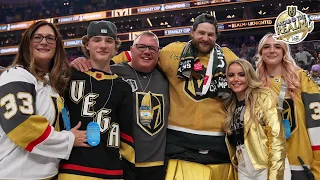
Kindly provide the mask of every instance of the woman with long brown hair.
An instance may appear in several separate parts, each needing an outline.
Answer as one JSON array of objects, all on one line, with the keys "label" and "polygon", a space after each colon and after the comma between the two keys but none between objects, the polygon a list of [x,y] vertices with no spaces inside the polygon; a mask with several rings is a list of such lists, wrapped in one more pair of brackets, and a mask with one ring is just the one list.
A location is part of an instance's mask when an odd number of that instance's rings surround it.
[{"label": "woman with long brown hair", "polygon": [[280,110],[284,124],[288,124],[285,128],[287,143],[287,151],[293,180],[320,179],[320,143],[319,139],[320,135],[320,93],[319,88],[311,78],[307,71],[302,70],[301,68],[297,66],[290,53],[289,45],[281,41],[275,40],[272,33],[268,33],[260,41],[258,48],[258,53],[259,59],[257,65],[258,76],[263,85],[264,86],[269,87],[278,95],[278,109]]},{"label": "woman with long brown hair", "polygon": [[[58,171],[58,166],[60,159],[68,159],[73,146],[83,146],[87,147],[85,131],[79,131],[80,123],[70,131],[65,131],[59,132],[62,121],[63,101],[61,97],[67,85],[69,72],[66,55],[60,33],[54,25],[45,21],[39,21],[28,28],[24,34],[19,46],[19,51],[12,65],[3,72],[0,77],[0,179],[43,179],[50,178],[56,175]],[[66,114],[63,115],[66,119]]]}]

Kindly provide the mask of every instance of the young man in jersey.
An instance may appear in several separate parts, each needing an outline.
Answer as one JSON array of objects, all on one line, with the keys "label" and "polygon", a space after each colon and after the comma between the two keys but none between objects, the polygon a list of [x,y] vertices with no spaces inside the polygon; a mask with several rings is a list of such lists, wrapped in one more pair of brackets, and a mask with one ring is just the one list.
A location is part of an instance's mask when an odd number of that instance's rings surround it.
[{"label": "young man in jersey", "polygon": [[[165,176],[164,160],[165,154],[166,132],[169,109],[169,97],[168,82],[164,74],[156,67],[159,56],[159,42],[157,37],[154,33],[146,31],[141,33],[134,41],[130,49],[132,61],[128,63],[122,63],[111,66],[111,71],[122,77],[127,83],[131,85],[134,99],[134,117],[136,122],[133,127],[134,127],[135,150],[136,156],[136,180],[163,180]],[[83,67],[90,69],[92,65],[85,59],[77,59],[70,64],[81,71]]]},{"label": "young man in jersey", "polygon": [[[79,72],[73,69],[69,89],[65,97],[66,103],[69,109],[71,124],[73,127],[80,119],[82,123],[81,129],[87,129],[87,135],[90,134],[98,138],[97,144],[91,144],[94,147],[88,148],[78,148],[73,150],[68,161],[61,161],[59,179],[65,180],[74,179],[80,180],[101,179],[123,179],[128,180],[135,179],[135,169],[134,167],[135,155],[133,147],[132,129],[133,123],[133,101],[131,87],[119,77],[111,72],[110,67],[110,62],[116,51],[121,44],[117,37],[117,30],[115,25],[108,21],[92,21],[87,30],[87,35],[82,38],[82,50],[90,60],[92,67],[91,71],[83,72]],[[90,131],[91,124],[97,127],[98,131]],[[88,138],[88,143],[90,144],[90,138]]]}]

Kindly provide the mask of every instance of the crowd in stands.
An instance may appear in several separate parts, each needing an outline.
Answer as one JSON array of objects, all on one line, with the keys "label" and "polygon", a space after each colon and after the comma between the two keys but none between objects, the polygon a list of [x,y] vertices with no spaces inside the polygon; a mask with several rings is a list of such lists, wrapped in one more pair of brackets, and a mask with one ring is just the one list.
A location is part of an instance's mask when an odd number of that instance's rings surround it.
[{"label": "crowd in stands", "polygon": [[0,13],[0,24],[31,20],[45,18],[57,17],[62,16],[76,14],[86,13],[106,10],[119,9],[129,7],[148,5],[153,4],[157,4],[171,2],[175,2],[178,0],[134,0],[130,1],[126,0],[42,0],[41,3],[33,3],[29,1],[24,1],[27,3],[17,4],[12,4],[0,3],[1,8]]},{"label": "crowd in stands", "polygon": [[[185,0],[40,0],[41,3],[33,3],[30,1],[25,1],[26,3],[13,4],[0,2],[1,9],[0,14],[0,24],[10,23],[44,18],[48,18],[76,14],[116,9],[154,4],[182,1]],[[251,19],[264,17],[275,16],[285,9],[286,5],[293,4],[303,8],[301,10],[307,13],[318,12],[320,9],[320,4],[318,1],[296,0],[282,2],[271,0],[263,3],[262,6],[256,7],[250,6],[246,6],[242,8],[226,9],[226,11],[222,11],[216,16],[222,16],[223,19],[228,20]]]}]

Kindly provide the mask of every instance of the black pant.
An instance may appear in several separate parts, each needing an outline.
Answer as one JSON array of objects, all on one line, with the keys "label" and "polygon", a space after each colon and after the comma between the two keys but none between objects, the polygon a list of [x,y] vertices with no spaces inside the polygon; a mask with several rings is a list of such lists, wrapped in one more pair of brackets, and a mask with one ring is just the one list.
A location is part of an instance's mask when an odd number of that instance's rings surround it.
[{"label": "black pant", "polygon": [[136,180],[164,180],[165,178],[165,170],[164,166],[155,166],[153,167],[136,167]]}]

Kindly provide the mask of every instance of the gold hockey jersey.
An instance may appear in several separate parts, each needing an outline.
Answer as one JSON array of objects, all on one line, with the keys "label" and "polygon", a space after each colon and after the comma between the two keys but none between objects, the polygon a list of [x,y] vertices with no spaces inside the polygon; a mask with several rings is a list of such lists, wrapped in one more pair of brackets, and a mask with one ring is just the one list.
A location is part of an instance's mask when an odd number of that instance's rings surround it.
[{"label": "gold hockey jersey", "polygon": [[[308,179],[305,171],[301,165],[299,161],[298,156],[303,160],[305,164],[311,171],[316,179],[320,179],[320,92],[318,87],[307,72],[300,69],[298,73],[300,78],[301,88],[296,99],[293,100],[286,95],[283,105],[284,109],[282,113],[283,118],[289,120],[291,125],[291,136],[287,140],[287,151],[293,180],[301,180]],[[283,80],[280,76],[270,78],[271,88],[279,95],[281,85]]]},{"label": "gold hockey jersey", "polygon": [[[161,50],[160,55],[159,64],[169,81],[170,103],[170,111],[168,121],[167,142],[182,147],[196,150],[204,150],[204,154],[208,150],[228,152],[224,141],[224,132],[222,126],[222,124],[225,119],[225,114],[222,108],[222,100],[218,98],[209,98],[202,96],[196,94],[196,89],[201,87],[204,79],[195,79],[191,77],[189,80],[183,79],[177,77],[177,72],[180,60],[180,56],[186,43],[179,42],[175,42],[168,45]],[[222,48],[225,58],[227,63],[238,58],[232,51],[227,48]],[[209,60],[209,55],[199,55],[200,62],[206,67]],[[208,92],[214,90],[213,88],[209,88]]]}]

